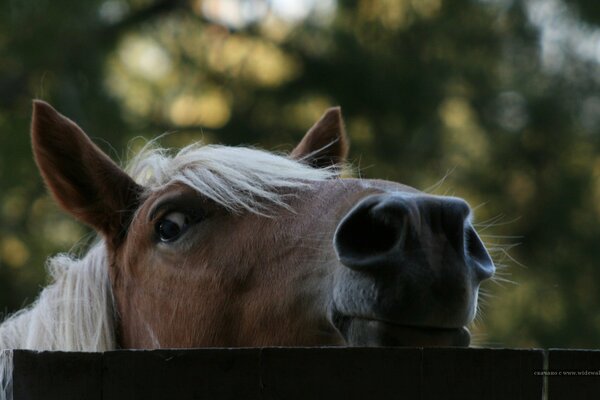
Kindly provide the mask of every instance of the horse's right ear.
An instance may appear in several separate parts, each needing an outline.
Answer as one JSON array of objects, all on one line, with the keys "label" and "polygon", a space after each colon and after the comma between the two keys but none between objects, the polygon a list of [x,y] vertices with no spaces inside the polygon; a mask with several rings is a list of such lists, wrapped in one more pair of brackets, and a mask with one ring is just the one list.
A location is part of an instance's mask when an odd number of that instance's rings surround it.
[{"label": "horse's right ear", "polygon": [[142,188],[91,141],[83,131],[72,121],[59,113],[46,102],[36,100],[33,104],[32,126],[31,130],[33,150],[36,162],[47,186],[60,206],[80,220],[90,225],[111,239],[116,240],[124,234],[128,226],[132,214],[137,207]]},{"label": "horse's right ear", "polygon": [[304,162],[318,168],[329,167],[345,162],[348,154],[349,146],[340,107],[334,107],[327,110],[305,135],[299,144],[291,152],[290,157]]}]

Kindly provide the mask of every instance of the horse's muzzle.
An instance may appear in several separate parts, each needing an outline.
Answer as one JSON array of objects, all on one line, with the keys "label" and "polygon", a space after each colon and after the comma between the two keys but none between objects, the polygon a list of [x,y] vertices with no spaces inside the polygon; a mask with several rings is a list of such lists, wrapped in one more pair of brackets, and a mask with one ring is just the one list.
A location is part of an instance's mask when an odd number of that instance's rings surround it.
[{"label": "horse's muzzle", "polygon": [[395,193],[369,196],[357,204],[340,222],[334,235],[334,246],[339,260],[344,267],[336,276],[333,298],[332,321],[350,344],[465,346],[469,344],[469,333],[464,327],[473,320],[476,311],[478,290],[481,281],[492,277],[496,268],[470,221],[471,210],[466,202],[457,198],[413,194]]}]

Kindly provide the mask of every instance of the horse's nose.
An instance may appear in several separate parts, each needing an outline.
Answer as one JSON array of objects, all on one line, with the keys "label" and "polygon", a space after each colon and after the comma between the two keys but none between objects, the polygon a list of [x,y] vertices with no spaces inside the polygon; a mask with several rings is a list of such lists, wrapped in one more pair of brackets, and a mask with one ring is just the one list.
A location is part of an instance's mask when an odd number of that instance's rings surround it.
[{"label": "horse's nose", "polygon": [[362,201],[343,218],[336,231],[334,241],[336,251],[341,262],[349,268],[366,272],[387,267],[400,267],[404,264],[415,265],[414,260],[420,260],[417,264],[427,264],[431,268],[447,264],[458,265],[466,265],[473,273],[473,277],[480,281],[491,277],[494,272],[494,265],[482,242],[469,221],[470,208],[466,202],[458,198],[421,195],[407,195],[388,194],[370,196]]}]

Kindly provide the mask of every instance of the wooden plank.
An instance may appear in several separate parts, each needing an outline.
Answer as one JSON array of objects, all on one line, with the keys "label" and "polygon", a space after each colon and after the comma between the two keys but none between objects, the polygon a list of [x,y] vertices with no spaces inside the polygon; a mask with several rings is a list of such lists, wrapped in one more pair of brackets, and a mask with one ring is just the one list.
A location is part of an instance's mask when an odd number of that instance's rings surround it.
[{"label": "wooden plank", "polygon": [[13,375],[13,400],[101,400],[102,388],[101,380],[102,354],[96,353],[48,352],[38,352],[23,350],[15,350],[13,354],[13,365],[15,373]]},{"label": "wooden plank", "polygon": [[259,399],[259,357],[260,349],[200,349],[194,350],[117,351],[104,353],[103,369],[103,400],[197,399],[208,400],[227,399]]},{"label": "wooden plank", "polygon": [[600,396],[600,350],[578,350],[550,349],[548,353],[548,400],[557,400],[561,399],[578,400],[597,400]]},{"label": "wooden plank", "polygon": [[262,350],[261,365],[261,376],[262,398],[266,400],[284,399],[289,400],[301,399],[352,400],[402,399],[419,398],[421,349],[389,348],[289,348],[283,349],[267,348]]},{"label": "wooden plank", "polygon": [[[447,348],[265,348],[261,349],[207,349],[185,350],[125,351],[101,353],[39,353],[28,351],[15,351],[14,400],[59,399],[126,400],[145,399],[263,399],[267,400],[284,399],[344,399],[396,399],[415,398],[423,400],[478,398],[493,399],[542,399],[543,369],[543,352],[538,350],[469,349]],[[549,398],[592,399],[600,392],[599,376],[578,378],[568,377],[551,382]],[[600,352],[576,352],[554,351],[552,360],[556,369],[600,370]]]},{"label": "wooden plank", "polygon": [[544,355],[542,350],[532,350],[453,348],[425,348],[423,350],[422,381],[423,389],[422,400],[451,399],[463,399],[467,398],[497,400],[542,399],[543,387],[543,376],[534,373],[543,369]]}]

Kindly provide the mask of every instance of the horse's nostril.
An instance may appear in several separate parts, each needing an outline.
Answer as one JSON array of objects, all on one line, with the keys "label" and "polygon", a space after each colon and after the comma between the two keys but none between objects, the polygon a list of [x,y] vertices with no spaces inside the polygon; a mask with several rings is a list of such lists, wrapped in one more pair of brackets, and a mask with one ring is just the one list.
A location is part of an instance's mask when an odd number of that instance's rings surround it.
[{"label": "horse's nostril", "polygon": [[467,259],[473,260],[475,263],[475,270],[478,277],[481,280],[487,279],[492,277],[495,271],[495,266],[489,254],[485,248],[481,240],[473,228],[469,227],[466,232],[465,239],[465,250]]},{"label": "horse's nostril", "polygon": [[335,247],[341,262],[351,268],[368,267],[379,263],[381,256],[396,248],[401,238],[405,222],[405,217],[400,209],[382,208],[381,204],[368,202],[360,205],[345,218],[337,229],[334,240]]},{"label": "horse's nostril", "polygon": [[[428,269],[435,270],[458,267],[462,274],[471,276],[480,281],[491,277],[494,272],[494,264],[479,237],[469,222],[470,208],[466,202],[459,199],[422,196],[376,195],[367,198],[360,203],[344,217],[338,227],[334,237],[334,246],[340,261],[347,267],[357,270],[372,270],[379,267],[411,265],[406,271],[412,268],[420,268],[422,272]],[[466,272],[473,271],[474,275]]]}]

